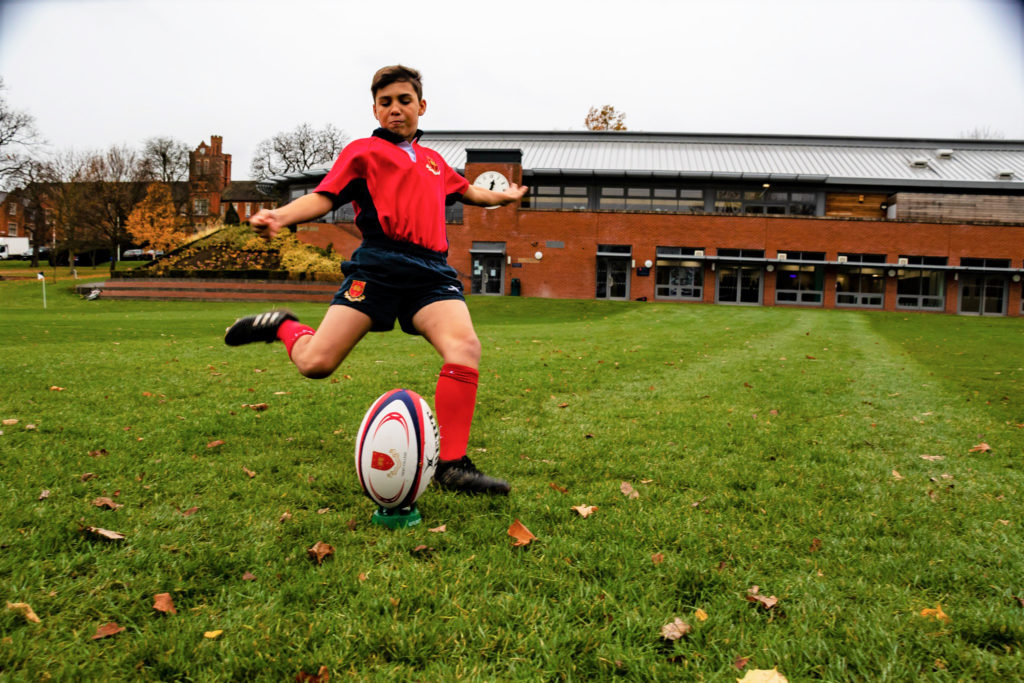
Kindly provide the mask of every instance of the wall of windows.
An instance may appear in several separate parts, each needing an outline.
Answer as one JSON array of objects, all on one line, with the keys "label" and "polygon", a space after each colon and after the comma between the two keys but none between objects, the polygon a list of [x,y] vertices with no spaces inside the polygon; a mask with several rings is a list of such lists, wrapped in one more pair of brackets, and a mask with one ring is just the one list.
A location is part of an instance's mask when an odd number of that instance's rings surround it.
[{"label": "wall of windows", "polygon": [[[776,303],[785,304],[822,305],[824,298],[824,266],[825,256],[824,252],[809,252],[790,251],[777,253],[780,260],[785,257],[786,262],[777,264],[776,287]],[[817,261],[822,263],[806,263],[809,261]]]},{"label": "wall of windows", "polygon": [[928,257],[905,255],[899,255],[900,261],[910,266],[923,266],[919,268],[903,268],[898,270],[897,308],[916,310],[943,310],[945,303],[945,270],[929,270],[925,266],[945,266],[948,260],[943,257]]},{"label": "wall of windows", "polygon": [[[841,306],[880,308],[884,305],[885,276],[884,268],[885,262],[885,254],[839,254],[840,260],[844,260],[848,265],[840,267],[836,277],[836,305]],[[878,264],[876,265],[857,265],[859,264]]]},{"label": "wall of windows", "polygon": [[818,215],[818,193],[802,191],[790,191],[765,189],[757,190],[729,189],[719,189],[715,191],[714,212],[723,214],[770,215],[804,215],[811,216]]},{"label": "wall of windows", "polygon": [[703,249],[692,247],[658,247],[656,251],[657,258],[655,276],[655,296],[659,299],[667,299],[699,301],[703,299],[704,260],[694,260],[693,256],[703,256]]}]

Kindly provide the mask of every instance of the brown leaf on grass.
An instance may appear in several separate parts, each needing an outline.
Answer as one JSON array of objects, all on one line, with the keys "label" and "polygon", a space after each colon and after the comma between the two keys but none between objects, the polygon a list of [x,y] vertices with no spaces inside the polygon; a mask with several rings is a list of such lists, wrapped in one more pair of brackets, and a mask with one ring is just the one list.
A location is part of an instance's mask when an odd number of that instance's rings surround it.
[{"label": "brown leaf on grass", "polygon": [[553,482],[549,483],[549,487],[563,494],[567,493],[567,488],[558,485]]},{"label": "brown leaf on grass", "polygon": [[933,618],[940,621],[947,622],[947,623],[951,621],[950,617],[943,611],[940,603],[935,609],[929,608],[922,609],[919,615],[925,618]]},{"label": "brown leaf on grass", "polygon": [[90,457],[96,458],[108,455],[108,451],[104,448],[96,449],[88,451],[89,458]]},{"label": "brown leaf on grass", "polygon": [[651,555],[651,560],[654,565],[658,565],[662,563],[665,559],[663,553],[655,553]]},{"label": "brown leaf on grass", "polygon": [[256,581],[256,576],[252,572],[246,571],[242,576],[242,581]]},{"label": "brown leaf on grass", "polygon": [[347,528],[351,531],[355,531],[357,527],[358,523],[355,518],[350,518],[346,523]]},{"label": "brown leaf on grass", "polygon": [[88,472],[80,475],[79,479],[81,482],[85,482],[97,477],[96,473]]},{"label": "brown leaf on grass", "polygon": [[692,628],[691,626],[677,617],[671,622],[662,626],[661,631],[662,638],[669,641],[675,641],[691,632]]},{"label": "brown leaf on grass", "polygon": [[154,600],[153,609],[160,612],[173,614],[177,614],[177,611],[174,605],[170,593],[162,593],[154,595]]},{"label": "brown leaf on grass", "polygon": [[512,547],[524,546],[528,545],[537,538],[516,518],[507,531],[508,535],[515,539]]},{"label": "brown leaf on grass", "polygon": [[743,670],[749,662],[750,658],[748,657],[737,657],[734,661],[733,666],[738,670]]},{"label": "brown leaf on grass", "polygon": [[85,532],[104,540],[117,541],[123,540],[127,537],[121,533],[101,528],[90,526],[88,526],[83,528]]},{"label": "brown leaf on grass", "polygon": [[744,382],[743,385],[746,388],[753,388],[753,386],[747,382]]},{"label": "brown leaf on grass", "polygon": [[970,453],[977,452],[988,452],[992,450],[991,446],[984,442],[983,442],[976,445],[969,450]]},{"label": "brown leaf on grass", "polygon": [[242,469],[245,473],[250,479],[255,477],[257,473],[254,471],[248,468],[243,466]]},{"label": "brown leaf on grass", "polygon": [[125,628],[120,626],[115,622],[109,622],[109,623],[99,626],[96,632],[92,637],[92,640],[96,640],[101,639],[115,635],[125,630]]},{"label": "brown leaf on grass", "polygon": [[295,676],[296,683],[328,683],[330,676],[327,666],[321,666],[316,674],[310,674],[302,670]]},{"label": "brown leaf on grass", "polygon": [[620,485],[620,491],[630,499],[635,499],[639,498],[639,494],[633,487],[629,482],[622,481]]},{"label": "brown leaf on grass", "polygon": [[206,631],[203,635],[204,638],[214,640],[219,638],[223,633],[223,629],[217,629],[219,630]]},{"label": "brown leaf on grass", "polygon": [[319,541],[307,550],[308,556],[318,564],[316,565],[321,565],[324,559],[334,554],[334,548],[330,545],[321,541]]},{"label": "brown leaf on grass", "polygon": [[558,408],[567,408],[569,405],[569,403],[560,403],[558,406]]},{"label": "brown leaf on grass", "polygon": [[581,517],[586,518],[598,510],[598,506],[592,506],[578,505],[576,506],[572,506],[572,509],[576,511]]},{"label": "brown leaf on grass", "polygon": [[364,582],[368,579],[368,575],[364,572],[359,572],[361,573],[357,577],[360,582]]},{"label": "brown leaf on grass", "polygon": [[775,668],[768,670],[749,670],[742,679],[736,679],[740,683],[788,683],[788,679],[780,673]]},{"label": "brown leaf on grass", "polygon": [[892,474],[893,478],[899,481],[899,480],[903,480],[905,479],[897,470],[893,469]]},{"label": "brown leaf on grass", "polygon": [[187,517],[194,515],[199,510],[199,506],[194,506],[190,508],[181,512],[182,516]]},{"label": "brown leaf on grass", "polygon": [[822,543],[820,539],[815,537],[812,540],[810,547],[810,552],[817,552],[822,547]]},{"label": "brown leaf on grass", "polygon": [[411,554],[416,555],[426,556],[434,551],[434,548],[421,544],[412,549]]},{"label": "brown leaf on grass", "polygon": [[323,515],[328,513],[332,510],[331,509],[330,507],[324,507],[326,508],[321,508],[317,510],[317,514]]},{"label": "brown leaf on grass", "polygon": [[277,522],[282,523],[291,519],[292,519],[292,515],[290,512],[286,511],[280,516],[279,521]]},{"label": "brown leaf on grass", "polygon": [[6,605],[7,609],[18,612],[28,621],[34,623],[41,623],[40,619],[28,603],[20,602],[15,603],[7,602]]},{"label": "brown leaf on grass", "polygon": [[774,596],[764,596],[759,593],[759,586],[755,585],[748,589],[748,592],[745,598],[750,602],[761,605],[764,609],[769,610],[773,608],[778,603],[778,599]]},{"label": "brown leaf on grass", "polygon": [[922,454],[919,458],[929,461],[939,461],[944,460],[944,456],[936,455]]},{"label": "brown leaf on grass", "polygon": [[65,391],[65,388],[59,386],[53,385],[49,387],[50,392],[51,391],[59,391],[57,392]]},{"label": "brown leaf on grass", "polygon": [[216,448],[225,444],[225,441],[221,439],[217,439],[208,443],[206,446],[209,449]]},{"label": "brown leaf on grass", "polygon": [[695,612],[695,618],[699,621],[704,622],[709,618],[707,613],[702,609],[698,608]]},{"label": "brown leaf on grass", "polygon": [[440,526],[428,529],[429,532],[436,533],[445,533],[446,531],[446,526],[447,525],[444,524],[440,525]]},{"label": "brown leaf on grass", "polygon": [[40,492],[40,493],[38,497],[38,500],[44,500],[49,498],[51,493],[50,490],[45,490],[45,489]]},{"label": "brown leaf on grass", "polygon": [[10,418],[8,419],[4,419],[1,423],[5,426],[11,426],[15,425],[19,423],[19,420],[15,418]]},{"label": "brown leaf on grass", "polygon": [[92,501],[92,505],[98,507],[105,507],[112,510],[116,510],[124,505],[117,503],[108,497],[98,497]]},{"label": "brown leaf on grass", "polygon": [[269,404],[265,403],[249,404],[242,404],[242,407],[249,408],[254,411],[259,412],[265,411],[269,408]]}]

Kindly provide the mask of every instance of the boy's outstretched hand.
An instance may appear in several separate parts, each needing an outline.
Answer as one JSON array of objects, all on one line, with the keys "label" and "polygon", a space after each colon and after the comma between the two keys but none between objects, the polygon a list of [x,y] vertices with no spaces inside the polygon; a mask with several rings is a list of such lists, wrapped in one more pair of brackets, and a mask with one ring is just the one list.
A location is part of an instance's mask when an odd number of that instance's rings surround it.
[{"label": "boy's outstretched hand", "polygon": [[280,220],[275,209],[262,209],[248,219],[252,228],[257,232],[258,236],[266,240],[272,240],[285,225]]},{"label": "boy's outstretched hand", "polygon": [[469,186],[463,196],[463,202],[469,204],[486,207],[493,206],[504,206],[520,200],[528,190],[528,186],[512,183],[506,192],[497,192],[472,185]]}]

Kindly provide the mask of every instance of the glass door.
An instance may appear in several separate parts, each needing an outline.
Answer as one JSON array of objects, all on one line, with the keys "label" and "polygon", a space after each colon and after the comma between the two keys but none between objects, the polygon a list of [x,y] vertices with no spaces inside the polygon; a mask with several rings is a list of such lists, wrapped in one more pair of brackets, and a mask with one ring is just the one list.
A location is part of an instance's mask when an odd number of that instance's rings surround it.
[{"label": "glass door", "polygon": [[968,273],[962,275],[960,287],[960,313],[964,314],[985,315],[1004,315],[1006,310],[1006,300],[1007,282],[1004,276]]},{"label": "glass door", "polygon": [[719,265],[718,267],[718,281],[717,302],[722,303],[745,304],[759,304],[761,300],[762,267],[750,265]]},{"label": "glass door", "polygon": [[629,296],[629,276],[631,260],[629,258],[602,256],[597,256],[596,299],[616,299],[627,300]]},{"label": "glass door", "polygon": [[501,295],[503,291],[505,257],[500,254],[472,254],[472,269],[471,294],[496,295]]}]

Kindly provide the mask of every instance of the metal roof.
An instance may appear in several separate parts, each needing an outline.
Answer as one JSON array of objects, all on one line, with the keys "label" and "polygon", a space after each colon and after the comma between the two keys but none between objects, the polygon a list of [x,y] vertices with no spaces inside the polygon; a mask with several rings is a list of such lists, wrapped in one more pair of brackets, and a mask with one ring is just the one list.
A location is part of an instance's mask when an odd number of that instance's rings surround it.
[{"label": "metal roof", "polygon": [[[420,142],[440,153],[452,168],[464,169],[467,149],[521,149],[525,173],[646,177],[669,177],[720,180],[761,181],[852,185],[1024,191],[1024,141],[878,138],[759,135],[719,135],[627,132],[427,131]],[[291,174],[290,179],[321,177],[325,169],[312,169],[302,174]],[[999,178],[999,173],[1010,172],[1012,176]]]}]

